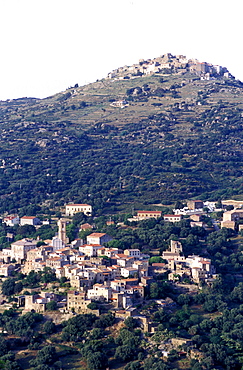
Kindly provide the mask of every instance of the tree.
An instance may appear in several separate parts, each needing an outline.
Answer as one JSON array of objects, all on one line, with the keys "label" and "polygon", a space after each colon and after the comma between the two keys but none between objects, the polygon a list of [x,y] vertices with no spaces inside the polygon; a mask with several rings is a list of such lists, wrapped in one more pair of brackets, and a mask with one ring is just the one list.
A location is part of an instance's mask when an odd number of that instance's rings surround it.
[{"label": "tree", "polygon": [[149,259],[149,264],[156,263],[163,263],[165,262],[163,258],[160,256],[154,256]]},{"label": "tree", "polygon": [[14,289],[14,293],[20,293],[22,291],[23,287],[23,285],[21,281],[20,281],[16,283],[15,284]]},{"label": "tree", "polygon": [[47,303],[46,304],[46,308],[48,311],[52,311],[57,310],[57,302],[52,300],[53,301],[51,301]]},{"label": "tree", "polygon": [[12,295],[14,294],[15,286],[15,282],[13,278],[9,278],[3,282],[2,287],[2,294],[8,296]]},{"label": "tree", "polygon": [[18,227],[16,232],[17,234],[22,236],[23,237],[27,237],[34,236],[36,232],[36,228],[32,225],[23,225]]},{"label": "tree", "polygon": [[88,368],[90,370],[97,370],[101,369],[106,368],[107,364],[107,358],[104,353],[98,352],[93,352],[95,353],[90,353],[87,358],[87,362]]},{"label": "tree", "polygon": [[8,351],[8,342],[2,338],[0,338],[0,357],[1,357],[7,353]]},{"label": "tree", "polygon": [[51,334],[55,332],[56,330],[56,326],[53,322],[53,321],[48,320],[48,322],[47,320],[43,326],[43,329],[46,334]]},{"label": "tree", "polygon": [[87,307],[88,308],[92,310],[94,310],[98,309],[98,306],[96,302],[92,302],[88,304]]},{"label": "tree", "polygon": [[189,304],[190,302],[190,296],[186,294],[180,294],[177,299],[178,304],[182,306],[186,304]]},{"label": "tree", "polygon": [[140,362],[138,361],[134,361],[129,363],[125,366],[124,370],[140,370],[141,368]]},{"label": "tree", "polygon": [[158,283],[151,283],[150,286],[150,291],[149,289],[150,294],[150,298],[153,299],[155,299],[159,297],[159,288]]},{"label": "tree", "polygon": [[42,349],[38,351],[37,356],[35,360],[30,361],[31,366],[36,366],[44,364],[45,365],[51,365],[57,360],[57,356],[55,347],[49,345],[42,348]]},{"label": "tree", "polygon": [[124,323],[127,328],[131,330],[138,326],[138,324],[136,320],[132,317],[127,317],[124,322]]},{"label": "tree", "polygon": [[77,226],[83,222],[85,222],[87,220],[87,216],[85,216],[83,212],[79,212],[75,214],[74,215],[72,219],[72,223],[76,226]]},{"label": "tree", "polygon": [[25,283],[26,281],[27,286],[34,287],[38,284],[40,279],[40,275],[34,271],[32,269],[32,272],[31,270],[25,279]]},{"label": "tree", "polygon": [[66,228],[66,232],[68,239],[69,237],[70,242],[74,240],[76,235],[75,230],[76,232],[76,226],[73,224],[71,223],[67,225]]},{"label": "tree", "polygon": [[120,360],[121,361],[126,361],[131,360],[136,358],[136,350],[130,346],[128,345],[117,346],[115,353],[115,358]]},{"label": "tree", "polygon": [[49,267],[45,267],[44,270],[39,273],[41,277],[41,279],[40,277],[41,282],[47,283],[52,282],[57,280],[55,272]]},{"label": "tree", "polygon": [[97,340],[103,337],[104,335],[104,330],[100,328],[95,328],[91,331],[90,338],[93,340]]},{"label": "tree", "polygon": [[184,205],[185,206],[181,201],[178,201],[176,202],[174,207],[176,208],[174,209],[183,209]]}]

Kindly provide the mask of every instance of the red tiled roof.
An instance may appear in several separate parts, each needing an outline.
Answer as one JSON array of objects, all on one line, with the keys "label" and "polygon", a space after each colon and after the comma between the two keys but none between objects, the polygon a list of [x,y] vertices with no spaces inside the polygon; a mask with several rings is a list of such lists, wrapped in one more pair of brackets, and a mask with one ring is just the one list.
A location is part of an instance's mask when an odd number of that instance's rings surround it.
[{"label": "red tiled roof", "polygon": [[67,204],[66,207],[69,206],[89,206],[91,205],[85,204]]},{"label": "red tiled roof", "polygon": [[107,234],[105,233],[93,233],[87,236],[90,237],[101,237]]},{"label": "red tiled roof", "polygon": [[141,213],[154,214],[160,214],[161,216],[161,211],[137,211],[137,213]]},{"label": "red tiled roof", "polygon": [[165,217],[181,217],[181,215],[167,214],[165,215],[163,216]]},{"label": "red tiled roof", "polygon": [[33,216],[24,216],[20,219],[34,219],[37,217]]}]

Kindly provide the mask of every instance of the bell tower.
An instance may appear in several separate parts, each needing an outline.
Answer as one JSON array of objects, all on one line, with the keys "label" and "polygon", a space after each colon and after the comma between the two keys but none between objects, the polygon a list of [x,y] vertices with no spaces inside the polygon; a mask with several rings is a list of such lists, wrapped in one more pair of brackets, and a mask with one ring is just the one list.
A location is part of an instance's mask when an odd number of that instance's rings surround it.
[{"label": "bell tower", "polygon": [[62,244],[67,244],[68,242],[68,240],[66,234],[66,221],[63,219],[59,219],[58,222],[58,238],[64,243]]}]

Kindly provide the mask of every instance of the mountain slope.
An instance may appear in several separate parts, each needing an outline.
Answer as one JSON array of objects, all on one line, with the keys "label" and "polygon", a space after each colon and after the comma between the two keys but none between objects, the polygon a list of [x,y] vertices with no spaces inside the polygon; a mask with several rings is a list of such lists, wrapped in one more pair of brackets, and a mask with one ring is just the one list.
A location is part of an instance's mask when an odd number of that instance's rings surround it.
[{"label": "mountain slope", "polygon": [[210,76],[208,72],[194,71],[190,63],[184,68],[174,67],[174,59],[170,57],[171,68],[147,75],[137,71],[136,66],[155,65],[154,61],[133,66],[134,75],[130,74],[131,68],[122,68],[116,72],[116,78],[109,78],[81,87],[72,87],[61,93],[41,100],[24,98],[0,103],[0,159],[2,163],[0,170],[0,211],[13,211],[30,204],[46,206],[63,205],[66,201],[91,202],[97,211],[106,209],[113,212],[121,207],[131,209],[131,203],[136,202],[150,204],[197,197],[216,199],[242,194],[242,160],[243,84],[236,80],[226,72]]}]

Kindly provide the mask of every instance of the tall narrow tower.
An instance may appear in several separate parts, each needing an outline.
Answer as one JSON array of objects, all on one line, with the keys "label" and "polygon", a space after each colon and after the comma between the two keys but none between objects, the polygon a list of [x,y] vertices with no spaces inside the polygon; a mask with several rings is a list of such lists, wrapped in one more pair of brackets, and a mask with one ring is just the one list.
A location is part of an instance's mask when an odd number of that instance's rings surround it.
[{"label": "tall narrow tower", "polygon": [[66,234],[66,221],[63,219],[59,219],[58,222],[58,237],[63,243],[64,244],[68,243],[67,237]]}]

